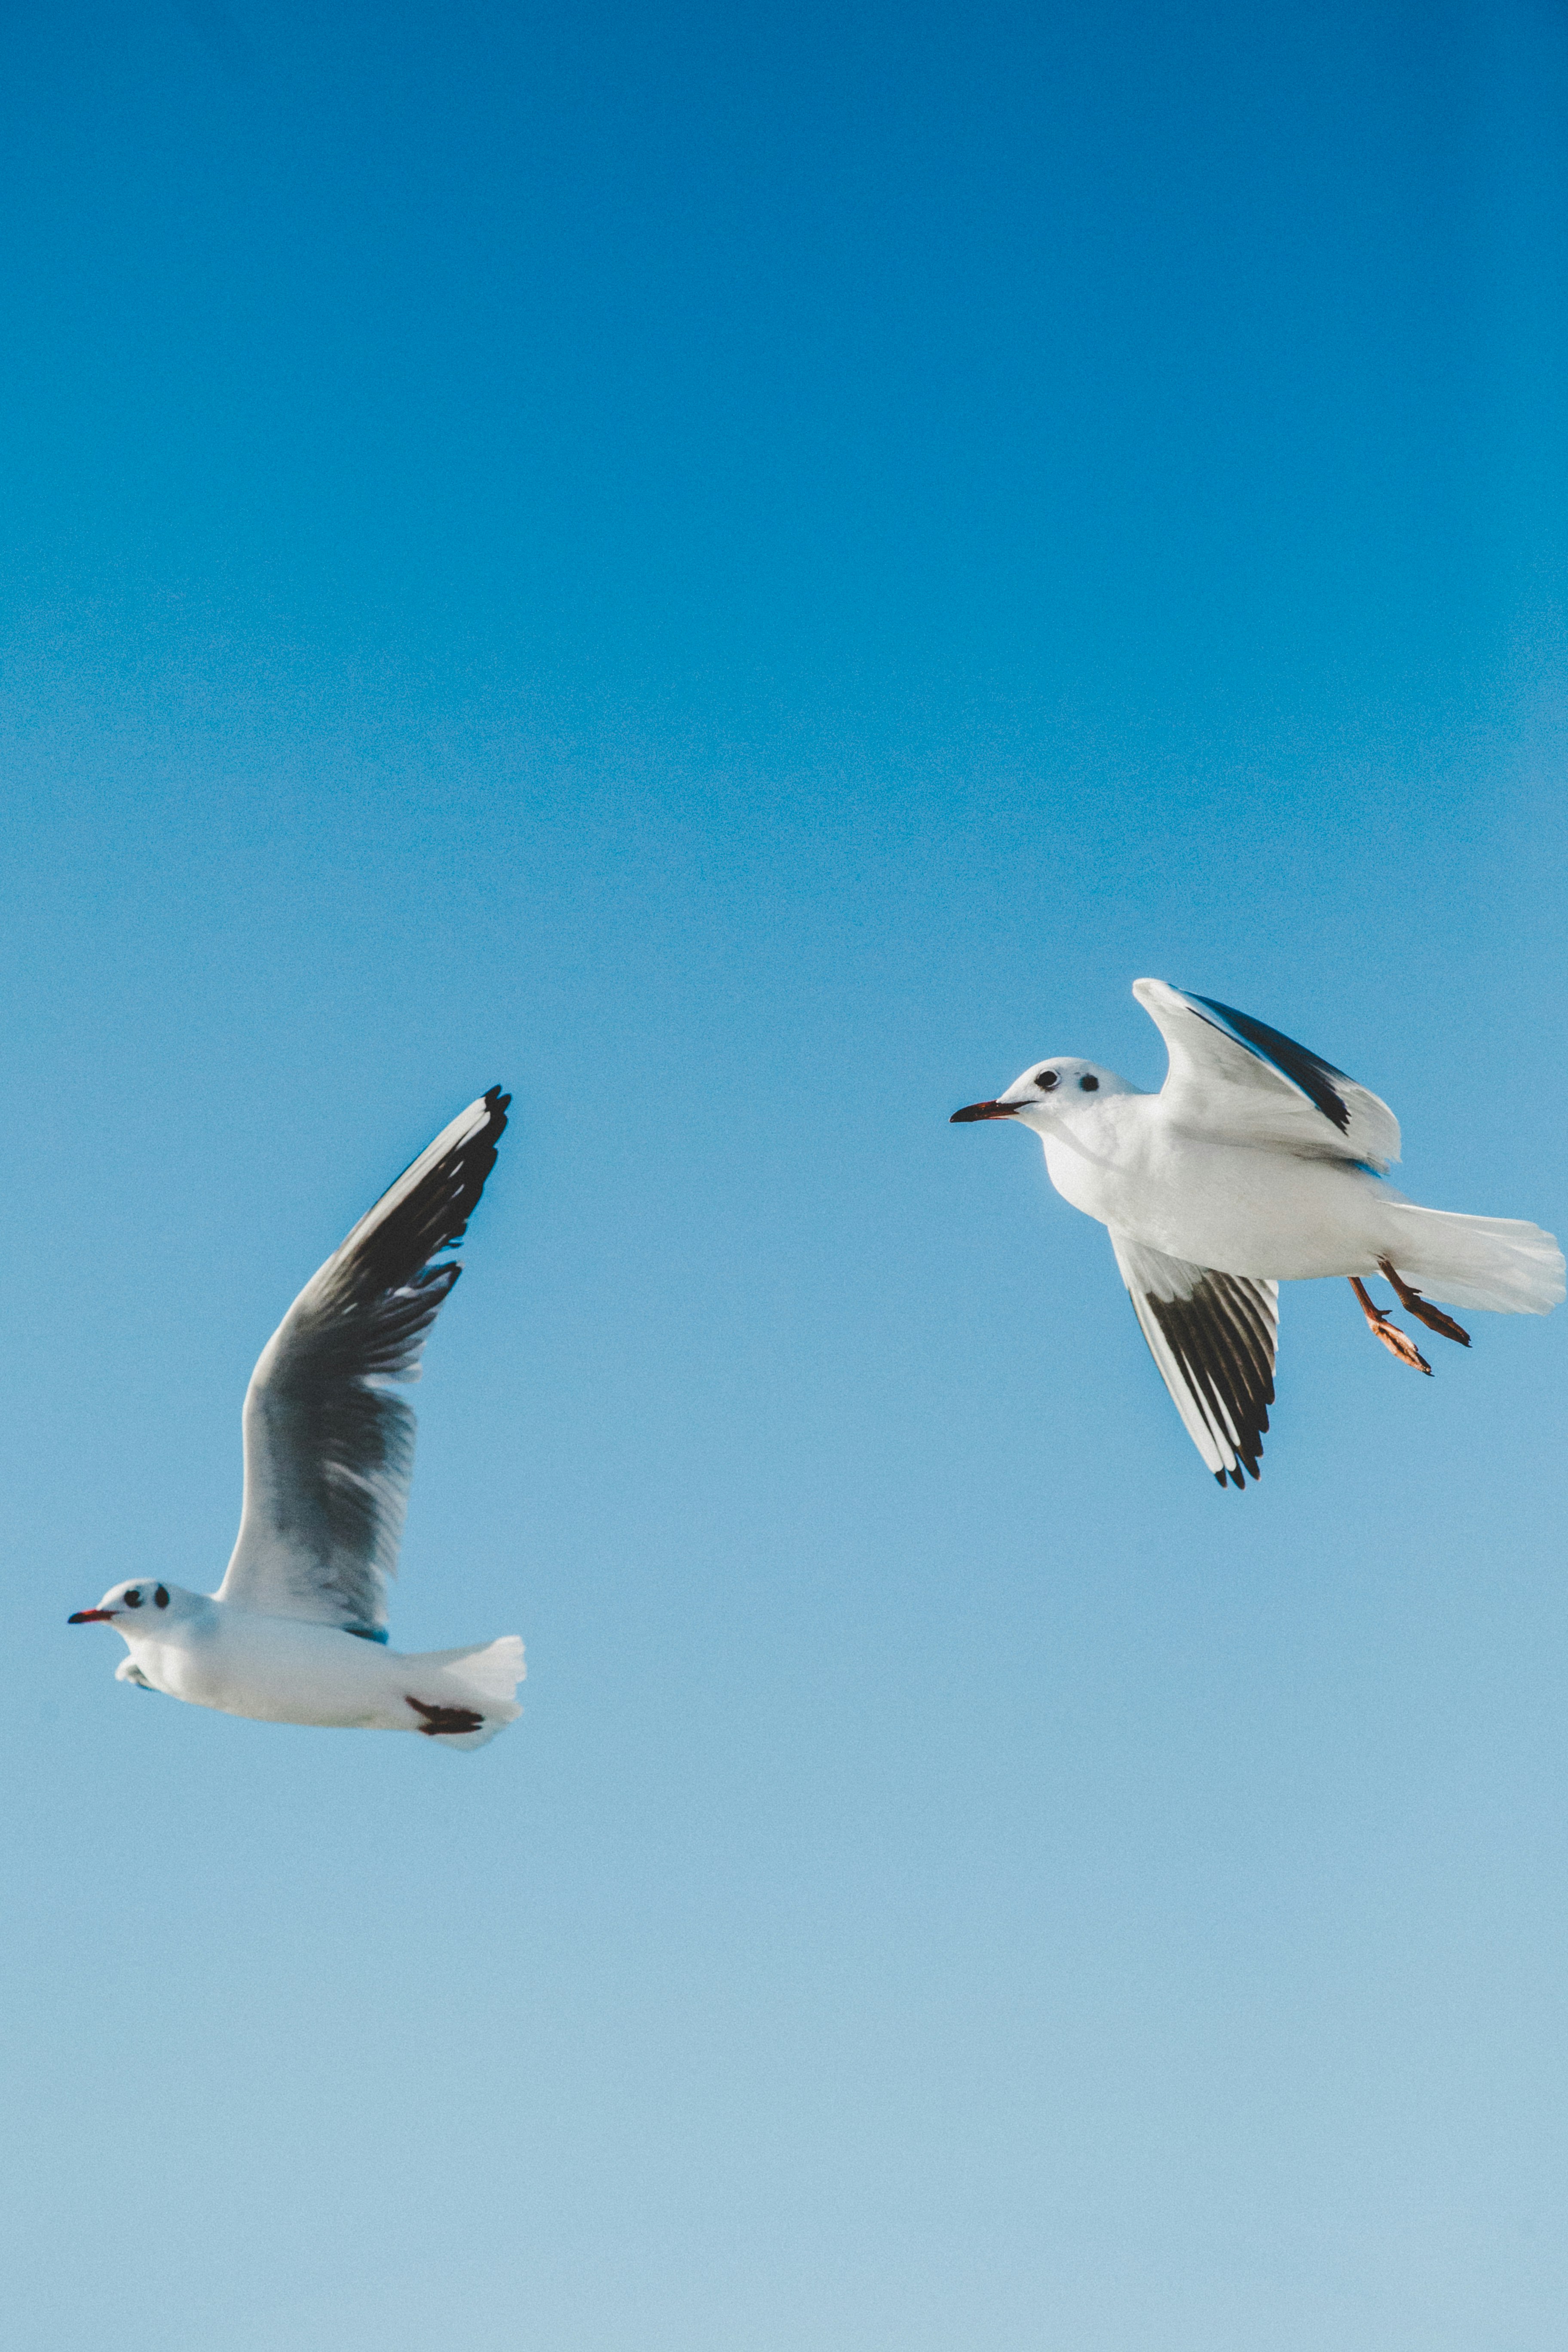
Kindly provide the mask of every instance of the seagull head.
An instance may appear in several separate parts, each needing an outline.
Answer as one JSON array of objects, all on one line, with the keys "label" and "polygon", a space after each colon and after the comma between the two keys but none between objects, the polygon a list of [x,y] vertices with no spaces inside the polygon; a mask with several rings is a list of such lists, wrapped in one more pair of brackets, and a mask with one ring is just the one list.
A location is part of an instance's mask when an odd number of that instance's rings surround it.
[{"label": "seagull head", "polygon": [[71,1624],[105,1622],[114,1624],[125,1636],[187,1614],[191,1604],[199,1598],[182,1588],[151,1577],[125,1580],[110,1589],[97,1606],[73,1612],[67,1622]]},{"label": "seagull head", "polygon": [[995,1099],[973,1103],[952,1113],[950,1123],[968,1123],[992,1119],[1013,1119],[1043,1134],[1081,1113],[1089,1113],[1108,1097],[1135,1091],[1126,1081],[1103,1067],[1078,1058],[1055,1056],[1030,1066]]}]

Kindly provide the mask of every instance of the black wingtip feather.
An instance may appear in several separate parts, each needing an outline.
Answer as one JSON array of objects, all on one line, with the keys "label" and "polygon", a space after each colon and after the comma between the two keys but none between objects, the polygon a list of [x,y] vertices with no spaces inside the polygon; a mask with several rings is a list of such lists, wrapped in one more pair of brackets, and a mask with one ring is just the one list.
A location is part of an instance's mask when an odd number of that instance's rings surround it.
[{"label": "black wingtip feather", "polygon": [[1269,1426],[1268,1407],[1274,1402],[1273,1338],[1242,1279],[1209,1271],[1184,1301],[1147,1297],[1149,1306],[1194,1397],[1199,1402],[1216,1433],[1227,1422],[1235,1435],[1229,1441],[1236,1465],[1215,1475],[1217,1484],[1244,1488],[1247,1475],[1258,1481],[1264,1437]]},{"label": "black wingtip feather", "polygon": [[365,1234],[339,1269],[339,1280],[362,1297],[401,1290],[426,1290],[441,1278],[455,1279],[457,1269],[450,1260],[434,1263],[462,1240],[498,1157],[499,1141],[506,1128],[510,1097],[496,1085],[482,1097],[487,1116],[482,1125],[442,1156],[410,1193]]},{"label": "black wingtip feather", "polygon": [[1219,1015],[1247,1045],[1297,1085],[1320,1111],[1343,1133],[1348,1132],[1351,1112],[1332,1081],[1349,1081],[1346,1074],[1308,1048],[1265,1024],[1218,1001],[1197,996],[1194,1001]]}]

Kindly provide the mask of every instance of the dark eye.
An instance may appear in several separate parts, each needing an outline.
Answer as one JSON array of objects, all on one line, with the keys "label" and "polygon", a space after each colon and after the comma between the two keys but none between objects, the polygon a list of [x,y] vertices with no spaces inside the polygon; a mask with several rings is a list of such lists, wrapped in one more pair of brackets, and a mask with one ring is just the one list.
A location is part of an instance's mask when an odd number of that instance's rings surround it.
[{"label": "dark eye", "polygon": [[1047,1070],[1037,1076],[1035,1083],[1041,1091],[1048,1091],[1056,1087],[1059,1082],[1059,1074],[1053,1070]]},{"label": "dark eye", "polygon": [[1080,1079],[1080,1089],[1087,1092],[1090,1092],[1098,1090],[1100,1083],[1098,1077],[1092,1075],[1085,1075]]},{"label": "dark eye", "polygon": [[139,1589],[132,1588],[126,1591],[123,1596],[124,1604],[129,1608],[139,1608],[142,1601],[142,1594]]},{"label": "dark eye", "polygon": [[170,1596],[166,1589],[161,1584],[155,1588],[154,1598],[156,1606],[161,1609],[166,1608],[169,1604]]}]

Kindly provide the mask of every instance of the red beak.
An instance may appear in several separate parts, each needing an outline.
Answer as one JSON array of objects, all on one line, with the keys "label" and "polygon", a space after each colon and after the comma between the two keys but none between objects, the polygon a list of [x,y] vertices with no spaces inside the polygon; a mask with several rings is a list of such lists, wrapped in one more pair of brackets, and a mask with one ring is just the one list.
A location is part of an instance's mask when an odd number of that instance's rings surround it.
[{"label": "red beak", "polygon": [[969,1123],[991,1119],[1001,1119],[1012,1117],[1019,1106],[991,1100],[978,1102],[961,1108],[952,1115],[950,1123]]},{"label": "red beak", "polygon": [[68,1618],[68,1624],[77,1624],[98,1622],[110,1622],[117,1612],[100,1608],[92,1608],[75,1612]]}]

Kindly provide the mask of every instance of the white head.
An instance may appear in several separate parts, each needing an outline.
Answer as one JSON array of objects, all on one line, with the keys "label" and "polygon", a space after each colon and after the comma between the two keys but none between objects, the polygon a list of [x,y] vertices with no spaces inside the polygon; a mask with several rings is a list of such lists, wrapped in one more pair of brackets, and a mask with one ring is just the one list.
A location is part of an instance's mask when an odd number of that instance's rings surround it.
[{"label": "white head", "polygon": [[1093,1116],[1108,1098],[1138,1091],[1114,1073],[1083,1059],[1056,1055],[1030,1066],[996,1098],[968,1105],[952,1115],[951,1124],[1010,1118],[1045,1135],[1068,1122]]},{"label": "white head", "polygon": [[127,1639],[138,1633],[154,1633],[158,1626],[189,1615],[204,1597],[154,1578],[142,1577],[125,1580],[110,1590],[97,1607],[76,1612],[67,1621],[72,1624],[98,1622],[112,1623]]}]

